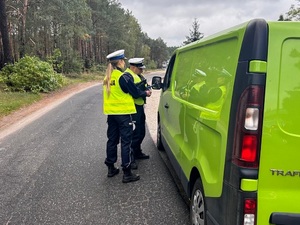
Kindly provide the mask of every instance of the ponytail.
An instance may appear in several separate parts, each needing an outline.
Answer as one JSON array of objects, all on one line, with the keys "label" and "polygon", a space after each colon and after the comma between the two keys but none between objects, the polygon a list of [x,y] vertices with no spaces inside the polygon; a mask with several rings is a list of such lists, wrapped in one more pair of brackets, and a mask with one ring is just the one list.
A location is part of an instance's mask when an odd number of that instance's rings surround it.
[{"label": "ponytail", "polygon": [[110,94],[110,88],[111,78],[111,74],[113,70],[113,67],[111,63],[108,63],[108,65],[106,69],[106,76],[105,76],[103,84],[106,86],[106,90],[108,97]]},{"label": "ponytail", "polygon": [[111,75],[114,69],[117,69],[119,64],[120,60],[113,60],[115,61],[110,61],[107,66],[106,71],[106,75],[104,79],[103,83],[106,87],[107,96],[111,95],[110,94],[110,87],[111,79]]}]

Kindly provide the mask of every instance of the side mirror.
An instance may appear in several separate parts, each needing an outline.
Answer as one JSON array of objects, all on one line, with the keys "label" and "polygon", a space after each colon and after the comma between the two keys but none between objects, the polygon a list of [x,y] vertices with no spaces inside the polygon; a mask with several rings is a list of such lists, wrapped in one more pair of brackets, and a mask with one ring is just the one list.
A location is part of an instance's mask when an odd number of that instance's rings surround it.
[{"label": "side mirror", "polygon": [[152,76],[152,83],[151,85],[152,89],[157,90],[161,89],[163,85],[162,82],[162,78],[158,76],[154,76],[153,78]]}]

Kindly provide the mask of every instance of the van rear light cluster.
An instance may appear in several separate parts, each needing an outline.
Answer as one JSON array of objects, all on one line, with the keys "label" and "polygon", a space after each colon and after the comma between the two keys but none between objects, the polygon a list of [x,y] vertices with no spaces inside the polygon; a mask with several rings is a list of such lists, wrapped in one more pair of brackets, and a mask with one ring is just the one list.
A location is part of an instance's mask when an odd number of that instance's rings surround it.
[{"label": "van rear light cluster", "polygon": [[245,199],[244,204],[244,218],[243,225],[255,225],[256,216],[257,208],[256,200],[254,199]]},{"label": "van rear light cluster", "polygon": [[264,89],[260,86],[254,85],[247,88],[242,94],[239,102],[238,109],[236,117],[236,125],[235,130],[234,141],[233,162],[237,165],[242,167],[251,168],[257,168],[258,166],[259,155],[260,147],[261,125],[262,112],[263,108],[263,101]]}]

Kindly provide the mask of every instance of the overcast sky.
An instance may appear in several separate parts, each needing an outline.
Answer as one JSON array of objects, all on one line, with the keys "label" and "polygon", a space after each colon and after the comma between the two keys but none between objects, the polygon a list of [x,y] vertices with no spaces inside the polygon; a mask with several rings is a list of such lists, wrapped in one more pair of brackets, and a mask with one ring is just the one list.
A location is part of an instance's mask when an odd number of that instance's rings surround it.
[{"label": "overcast sky", "polygon": [[285,16],[292,4],[297,5],[298,1],[294,0],[119,0],[119,1],[124,9],[128,9],[138,21],[141,26],[143,32],[147,33],[151,39],[156,39],[160,37],[166,42],[167,46],[181,46],[183,42],[190,33],[194,19],[196,18],[200,25],[200,32],[204,33],[205,37],[217,32],[255,18],[262,18],[271,21],[277,21],[281,13]]}]

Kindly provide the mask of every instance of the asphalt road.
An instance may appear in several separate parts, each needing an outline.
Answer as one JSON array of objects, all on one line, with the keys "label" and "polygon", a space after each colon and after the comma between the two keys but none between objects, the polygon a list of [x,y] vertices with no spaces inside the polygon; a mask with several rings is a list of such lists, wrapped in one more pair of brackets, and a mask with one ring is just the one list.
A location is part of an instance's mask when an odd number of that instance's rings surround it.
[{"label": "asphalt road", "polygon": [[[188,208],[180,194],[172,176],[163,159],[156,149],[155,144],[155,134],[157,99],[159,92],[153,93],[153,98],[148,100],[146,108],[148,128],[147,134],[143,144],[143,151],[151,156],[149,160],[139,161],[137,173],[142,177],[138,182],[122,184],[122,173],[112,178],[107,178],[107,168],[104,163],[106,139],[106,117],[102,113],[102,85],[98,85],[77,94],[61,103],[42,116],[25,126],[0,140],[0,224],[6,225],[63,224],[86,224],[132,225],[188,224],[189,218]],[[122,164],[119,157],[118,165]]]}]

